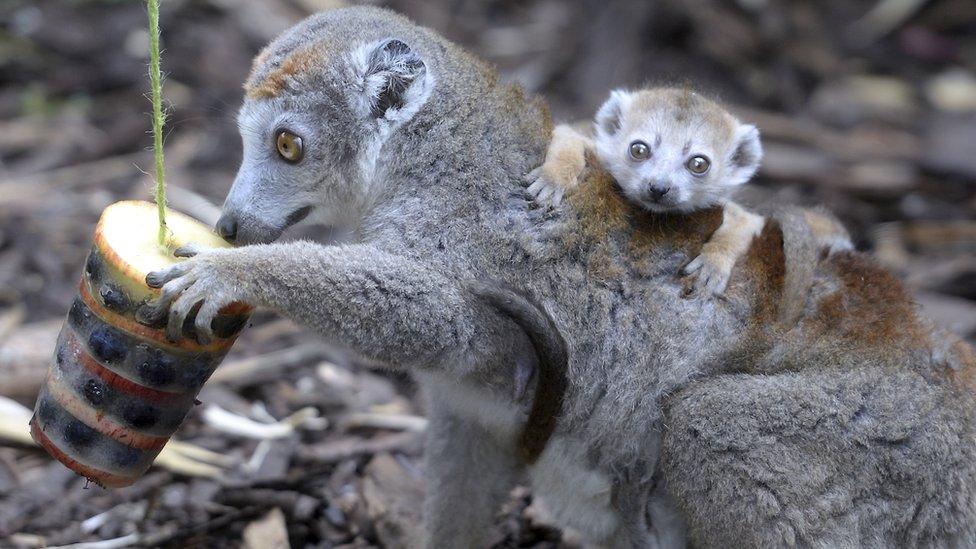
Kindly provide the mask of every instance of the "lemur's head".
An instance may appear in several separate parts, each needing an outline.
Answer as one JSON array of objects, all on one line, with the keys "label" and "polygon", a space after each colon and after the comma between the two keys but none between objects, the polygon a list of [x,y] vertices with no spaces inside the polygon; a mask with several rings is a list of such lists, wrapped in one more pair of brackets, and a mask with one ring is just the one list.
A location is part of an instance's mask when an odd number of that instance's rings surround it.
[{"label": "lemur's head", "polygon": [[601,162],[615,178],[626,196],[650,211],[691,211],[720,203],[738,186],[749,180],[758,168],[762,153],[758,130],[754,126],[743,124],[719,105],[689,90],[670,88],[656,88],[634,92],[616,90],[598,111],[596,118],[596,153]]},{"label": "lemur's head", "polygon": [[218,232],[229,241],[243,244],[269,242],[278,238],[284,229],[311,214],[325,223],[353,222],[383,188],[374,180],[384,142],[418,113],[432,93],[435,78],[429,61],[411,41],[423,42],[421,31],[403,18],[387,11],[364,7],[330,11],[308,19],[280,36],[259,54],[245,86],[246,96],[238,122],[243,141],[243,160],[217,225]]}]

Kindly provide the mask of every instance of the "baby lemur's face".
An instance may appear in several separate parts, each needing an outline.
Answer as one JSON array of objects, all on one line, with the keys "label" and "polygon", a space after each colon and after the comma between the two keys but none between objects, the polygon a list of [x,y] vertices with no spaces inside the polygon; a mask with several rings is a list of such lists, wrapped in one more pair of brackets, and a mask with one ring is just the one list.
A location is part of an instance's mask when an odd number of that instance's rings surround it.
[{"label": "baby lemur's face", "polygon": [[417,113],[429,96],[435,82],[424,61],[402,40],[391,38],[361,43],[350,48],[340,40],[301,40],[285,35],[259,55],[245,88],[247,95],[238,120],[243,142],[243,161],[216,228],[227,240],[241,244],[264,243],[277,239],[284,229],[310,215],[328,224],[353,223],[378,191],[373,178],[381,160],[380,152],[388,136]]},{"label": "baby lemur's face", "polygon": [[758,167],[762,155],[758,132],[754,126],[740,124],[732,115],[715,103],[691,91],[668,88],[657,88],[637,92],[615,91],[598,112],[596,123],[596,153],[602,164],[613,175],[628,198],[648,210],[657,212],[674,211],[687,212],[721,203],[729,197],[735,188],[749,180]]}]

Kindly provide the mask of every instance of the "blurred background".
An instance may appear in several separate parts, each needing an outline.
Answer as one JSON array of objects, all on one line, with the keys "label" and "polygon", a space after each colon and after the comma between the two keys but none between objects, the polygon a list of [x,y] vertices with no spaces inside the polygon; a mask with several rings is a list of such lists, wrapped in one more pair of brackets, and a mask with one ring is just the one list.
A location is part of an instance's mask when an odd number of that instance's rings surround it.
[{"label": "blurred background", "polygon": [[[411,546],[420,525],[423,408],[408,380],[354,364],[286,320],[259,313],[177,436],[192,446],[130,488],[110,492],[90,486],[41,453],[13,441],[26,424],[16,403],[31,406],[47,368],[58,329],[73,296],[98,213],[113,200],[150,197],[150,146],[146,70],[148,42],[144,4],[139,1],[2,0],[0,12],[0,440],[0,509],[0,547],[30,547],[102,540],[92,548],[181,545],[206,547]],[[743,200],[827,205],[846,223],[860,248],[869,251],[906,280],[931,318],[972,342],[976,336],[976,3],[971,0],[580,0],[395,0],[383,3],[435,29],[497,65],[503,76],[547,97],[557,121],[589,118],[612,87],[687,83],[729,104],[740,117],[761,127],[766,151],[764,166]],[[166,148],[171,205],[211,222],[235,174],[241,153],[234,119],[251,59],[268,40],[309,13],[338,6],[338,0],[162,0],[164,94],[169,106]],[[545,515],[520,488],[499,516],[494,539],[498,547],[572,547],[572,535],[549,528]],[[320,228],[303,228],[289,236],[331,236]]]}]

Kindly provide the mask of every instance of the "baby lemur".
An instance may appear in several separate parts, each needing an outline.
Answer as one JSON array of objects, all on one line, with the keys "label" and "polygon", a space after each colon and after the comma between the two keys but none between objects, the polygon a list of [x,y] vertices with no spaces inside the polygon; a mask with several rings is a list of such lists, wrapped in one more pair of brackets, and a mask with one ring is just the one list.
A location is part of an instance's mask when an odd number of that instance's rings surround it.
[{"label": "baby lemur", "polygon": [[[723,222],[695,258],[684,269],[693,283],[689,290],[695,293],[722,293],[726,287],[733,266],[765,224],[765,218],[730,201],[731,194],[755,174],[763,154],[757,127],[740,122],[720,105],[688,89],[661,87],[630,92],[622,90],[613,91],[596,115],[593,131],[564,124],[555,128],[544,164],[528,174],[530,192],[538,201],[558,204],[565,193],[575,189],[586,164],[586,150],[592,151],[604,168],[613,175],[626,198],[650,212],[687,212],[719,205],[724,207]],[[819,244],[831,251],[852,248],[845,229],[831,218],[807,211],[808,220]]]}]

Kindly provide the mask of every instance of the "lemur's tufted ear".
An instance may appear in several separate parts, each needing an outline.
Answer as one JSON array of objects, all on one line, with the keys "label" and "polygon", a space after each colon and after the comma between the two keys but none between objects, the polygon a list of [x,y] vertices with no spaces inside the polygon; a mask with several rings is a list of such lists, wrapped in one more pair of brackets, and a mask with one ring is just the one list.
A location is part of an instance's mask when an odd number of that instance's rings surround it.
[{"label": "lemur's tufted ear", "polygon": [[754,125],[740,124],[736,129],[729,159],[729,172],[727,178],[727,185],[740,185],[746,183],[758,170],[763,154],[759,131]]},{"label": "lemur's tufted ear", "polygon": [[611,92],[610,96],[600,108],[596,115],[596,121],[597,131],[604,135],[609,136],[616,134],[621,128],[621,122],[623,113],[628,107],[632,100],[632,94],[626,90],[618,89]]},{"label": "lemur's tufted ear", "polygon": [[423,79],[426,73],[425,63],[406,43],[398,39],[387,39],[378,43],[367,56],[364,77],[364,88],[371,115],[376,118],[385,117],[389,111],[402,109],[409,100],[409,92],[413,84]]}]

